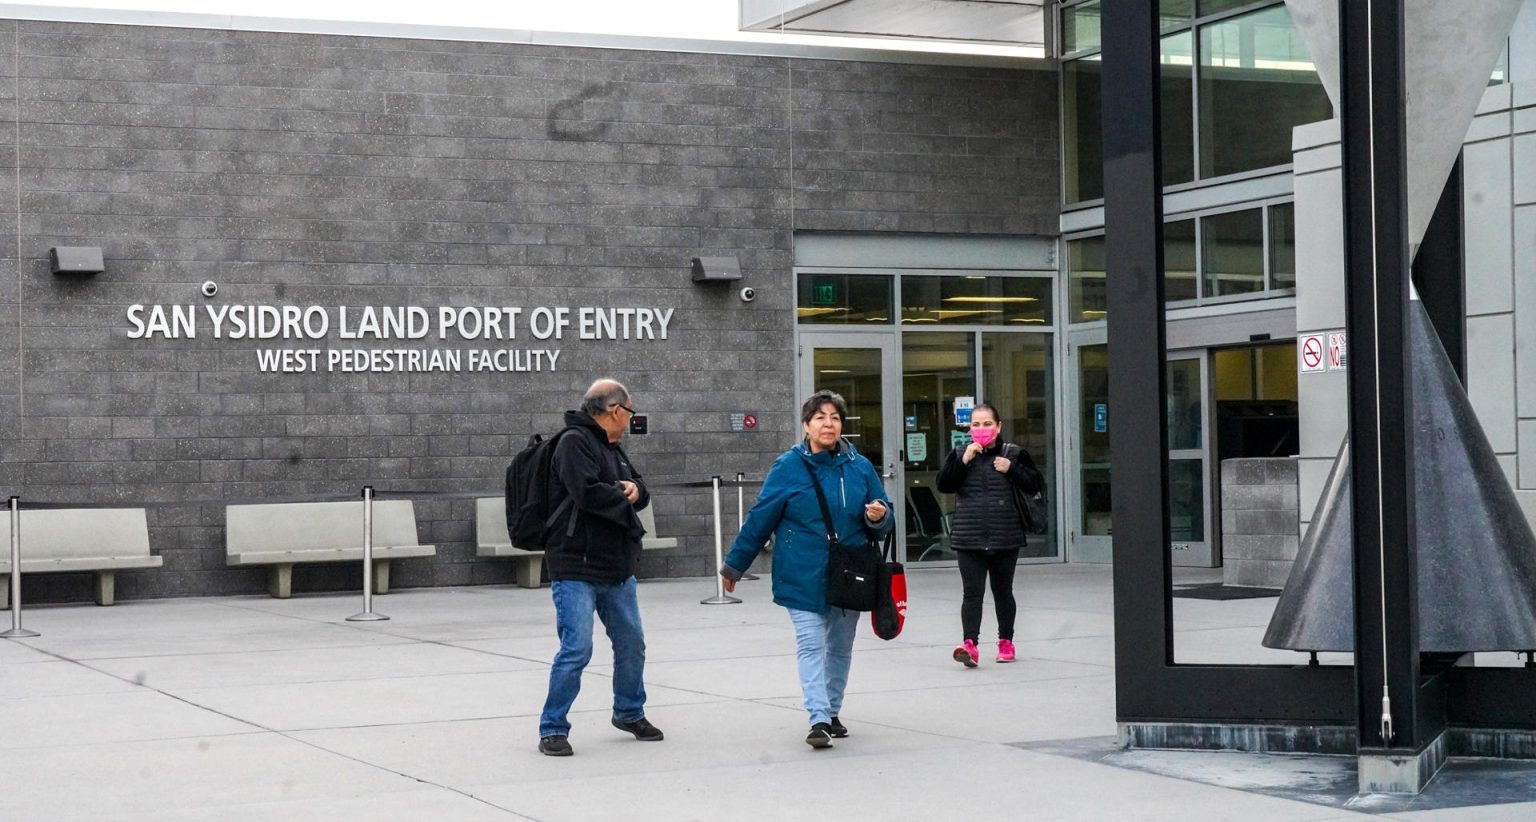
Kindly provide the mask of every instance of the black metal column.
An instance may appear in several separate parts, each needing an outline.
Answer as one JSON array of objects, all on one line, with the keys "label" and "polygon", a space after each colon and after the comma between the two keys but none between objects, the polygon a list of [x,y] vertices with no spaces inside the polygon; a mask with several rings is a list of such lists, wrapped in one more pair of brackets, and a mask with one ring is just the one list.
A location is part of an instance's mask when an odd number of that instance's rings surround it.
[{"label": "black metal column", "polygon": [[1463,160],[1458,156],[1412,266],[1414,284],[1442,344],[1461,382],[1466,382],[1463,199]]},{"label": "black metal column", "polygon": [[[1115,0],[1102,10],[1106,275],[1111,443],[1112,510],[1117,669],[1154,672],[1172,663],[1167,462],[1165,414],[1165,329],[1161,174],[1158,27],[1157,0]],[[1134,690],[1123,675],[1116,693],[1120,716],[1129,715]],[[1135,632],[1117,628],[1136,623]]]},{"label": "black metal column", "polygon": [[1117,721],[1131,725],[1225,723],[1334,728],[1352,723],[1351,669],[1327,666],[1179,665],[1174,663],[1165,410],[1165,332],[1159,91],[1158,17],[1156,0],[1116,0],[1102,8],[1103,68],[1103,117],[1111,454]]},{"label": "black metal column", "polygon": [[1444,712],[1425,712],[1421,706],[1416,556],[1412,480],[1413,467],[1406,341],[1409,261],[1407,252],[1405,103],[1402,0],[1344,0],[1340,5],[1342,147],[1343,151],[1347,319],[1349,335],[1350,441],[1352,449],[1356,668],[1359,743],[1362,754],[1417,755],[1444,730]]}]

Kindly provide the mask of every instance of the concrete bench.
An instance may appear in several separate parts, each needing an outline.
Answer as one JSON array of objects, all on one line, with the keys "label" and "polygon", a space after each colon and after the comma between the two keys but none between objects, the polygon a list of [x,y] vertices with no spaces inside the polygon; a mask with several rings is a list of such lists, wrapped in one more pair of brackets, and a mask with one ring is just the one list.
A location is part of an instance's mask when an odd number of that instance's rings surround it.
[{"label": "concrete bench", "polygon": [[[516,583],[521,587],[530,588],[540,587],[544,551],[528,551],[512,546],[509,540],[504,498],[500,497],[476,498],[476,526],[477,556],[488,558],[513,558],[515,562],[514,571]],[[652,505],[637,512],[648,535],[642,539],[642,550],[677,547],[677,538],[654,537],[655,525]]]},{"label": "concrete bench", "polygon": [[[290,598],[293,566],[299,563],[357,561],[363,558],[363,500],[340,502],[234,505],[226,507],[226,562],[233,566],[271,565],[269,592],[274,598]],[[390,560],[435,556],[435,546],[418,544],[413,502],[409,500],[376,500],[373,504],[372,533],[375,593],[388,593]]]},{"label": "concrete bench", "polygon": [[[146,513],[143,508],[81,509],[25,510],[20,512],[21,573],[90,571],[95,573],[93,592],[95,602],[100,605],[112,605],[115,597],[115,572],[121,569],[162,567],[162,557],[150,555]],[[11,563],[7,536],[0,564],[0,608],[9,608]]]}]

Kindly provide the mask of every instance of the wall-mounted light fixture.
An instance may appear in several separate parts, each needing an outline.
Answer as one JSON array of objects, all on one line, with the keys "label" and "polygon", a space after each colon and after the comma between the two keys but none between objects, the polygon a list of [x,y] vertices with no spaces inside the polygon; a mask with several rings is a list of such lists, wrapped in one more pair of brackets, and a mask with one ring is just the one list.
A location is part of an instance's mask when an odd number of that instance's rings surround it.
[{"label": "wall-mounted light fixture", "polygon": [[692,259],[692,278],[694,282],[720,282],[740,280],[742,276],[738,260],[734,255],[727,257],[697,257]]},{"label": "wall-mounted light fixture", "polygon": [[100,247],[54,247],[49,249],[49,260],[52,273],[56,275],[66,274],[93,275],[104,271],[103,254]]}]

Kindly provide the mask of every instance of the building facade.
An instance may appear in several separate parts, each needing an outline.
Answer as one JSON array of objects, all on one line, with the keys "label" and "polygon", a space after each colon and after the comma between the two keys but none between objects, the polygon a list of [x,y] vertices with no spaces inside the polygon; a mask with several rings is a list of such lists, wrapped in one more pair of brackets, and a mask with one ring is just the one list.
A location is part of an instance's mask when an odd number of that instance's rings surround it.
[{"label": "building facade", "polygon": [[[165,17],[166,26],[20,20],[0,22],[0,135],[12,172],[0,176],[0,252],[16,270],[0,282],[0,404],[11,429],[0,445],[0,478],[26,502],[148,505],[151,546],[165,566],[118,575],[121,598],[262,591],[263,571],[225,565],[224,505],[280,498],[353,496],[364,486],[414,499],[421,543],[437,545],[436,558],[396,562],[395,586],[510,582],[510,566],[475,557],[473,493],[499,494],[507,461],[532,432],[551,432],[596,376],[626,381],[649,425],[627,448],[655,491],[656,530],[681,546],[645,554],[644,576],[706,575],[714,569],[709,493],[678,486],[720,474],[757,476],[797,435],[795,248],[799,237],[923,237],[989,265],[1036,269],[1037,278],[1002,285],[1052,288],[1058,162],[1055,75],[1044,66],[891,63],[867,54],[841,59],[561,45],[198,28],[202,20]],[[75,574],[29,575],[28,600],[83,600],[90,581]],[[92,276],[52,273],[50,248],[101,247],[105,270]],[[691,259],[734,256],[744,278],[732,288],[691,281]],[[357,567],[321,566],[295,574],[296,591],[355,587]],[[940,259],[913,300],[932,314],[962,274]],[[1029,263],[998,256],[998,242],[1043,250]]]}]

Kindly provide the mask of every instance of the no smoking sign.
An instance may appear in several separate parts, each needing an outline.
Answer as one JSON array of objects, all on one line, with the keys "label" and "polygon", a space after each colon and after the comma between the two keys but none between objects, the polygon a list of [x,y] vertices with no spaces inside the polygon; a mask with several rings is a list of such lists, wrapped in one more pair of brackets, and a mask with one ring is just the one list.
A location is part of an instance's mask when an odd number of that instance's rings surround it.
[{"label": "no smoking sign", "polygon": [[1300,371],[1305,372],[1318,372],[1326,370],[1325,353],[1325,335],[1308,335],[1301,337],[1298,352],[1300,363]]}]

